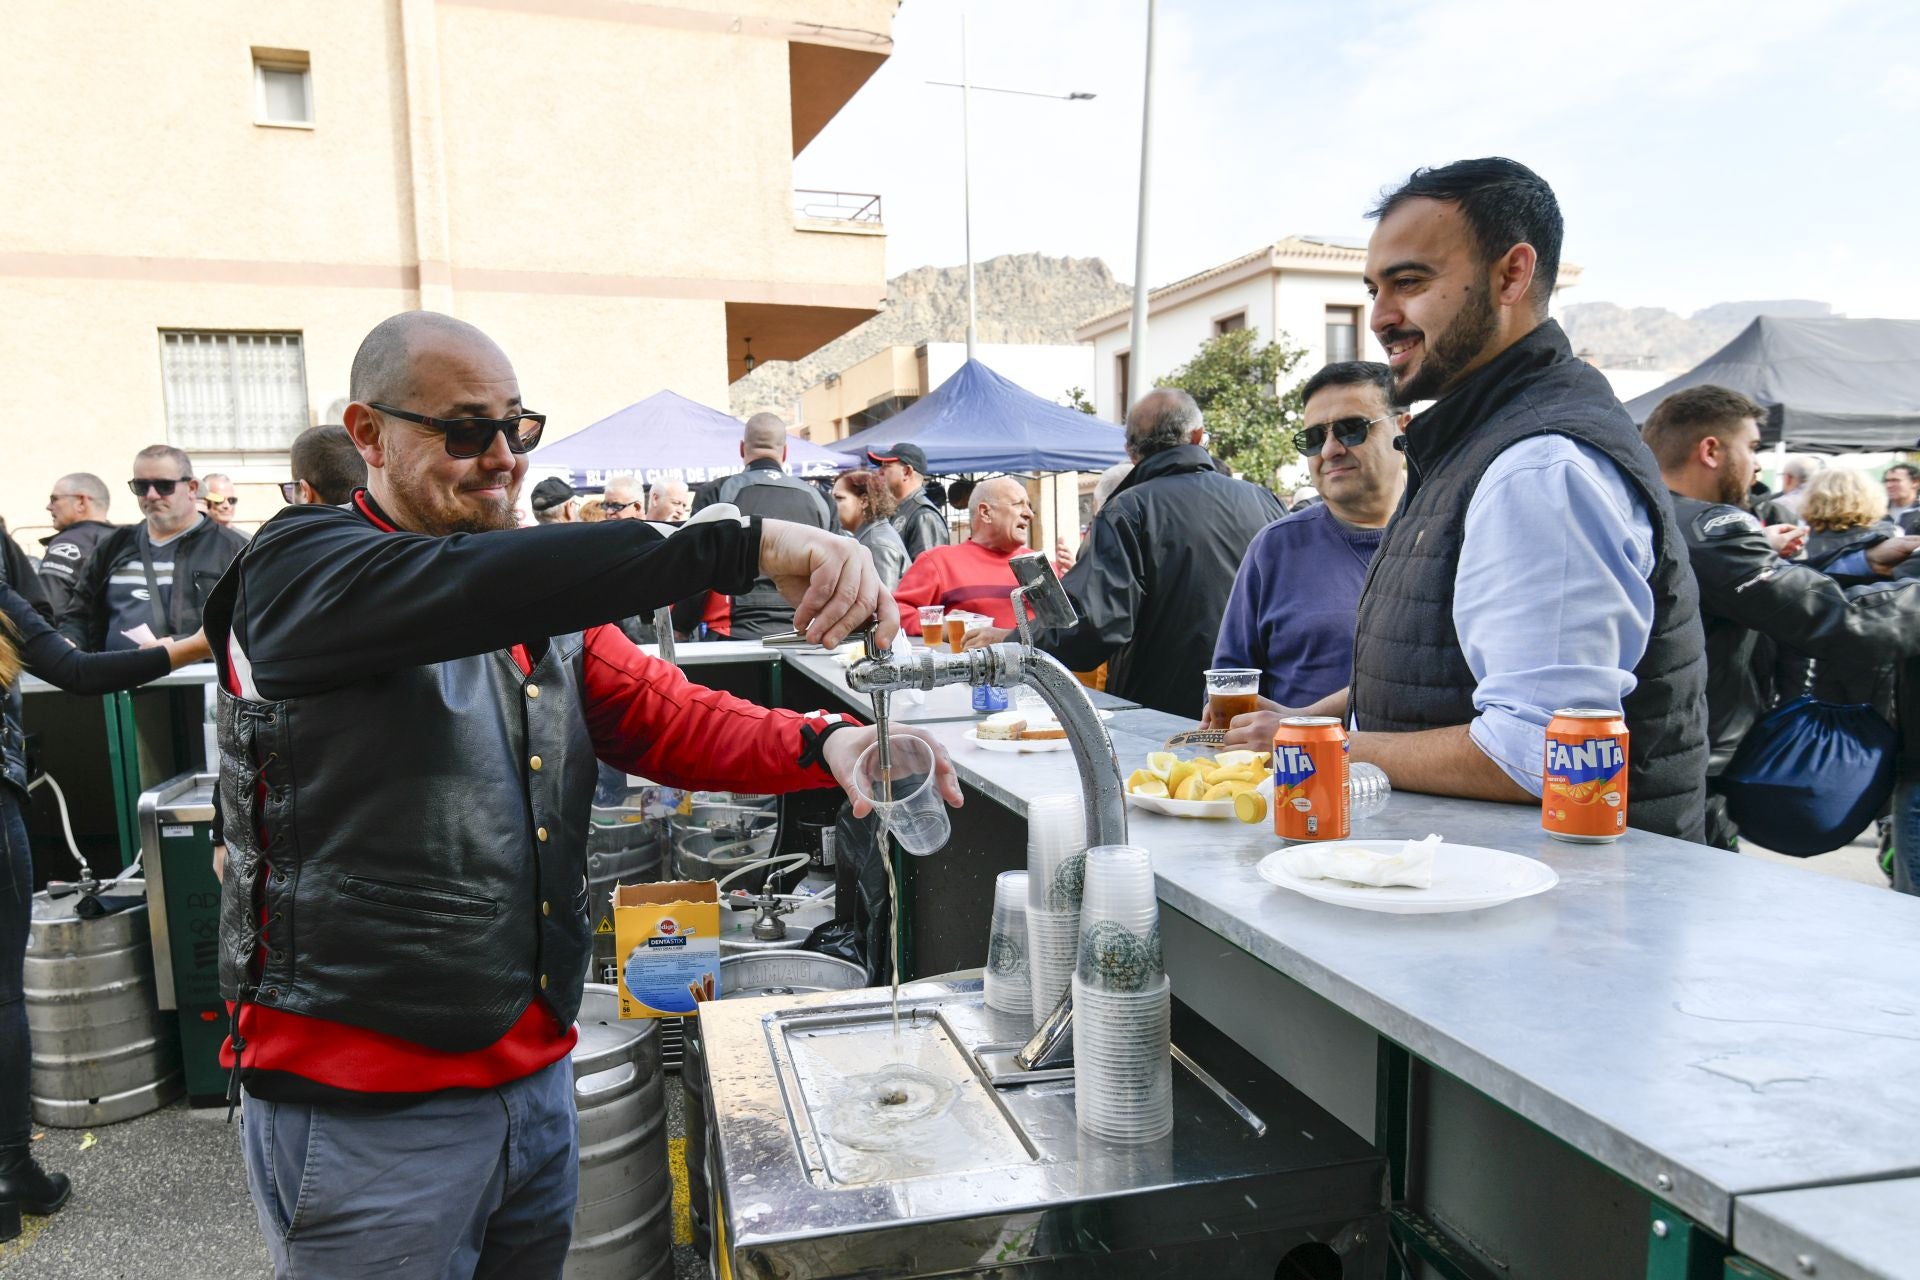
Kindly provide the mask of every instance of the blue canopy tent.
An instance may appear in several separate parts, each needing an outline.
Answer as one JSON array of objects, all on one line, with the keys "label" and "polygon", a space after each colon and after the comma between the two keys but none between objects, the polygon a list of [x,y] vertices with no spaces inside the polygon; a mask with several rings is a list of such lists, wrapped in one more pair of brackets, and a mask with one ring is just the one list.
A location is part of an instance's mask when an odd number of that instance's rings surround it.
[{"label": "blue canopy tent", "polygon": [[[678,478],[693,485],[741,470],[739,451],[744,424],[732,416],[664,389],[558,441],[535,450],[529,459],[531,467],[570,472],[570,482],[578,489],[600,489],[611,475],[633,474],[649,485],[664,478]],[[787,465],[792,474],[804,476],[833,475],[848,468],[847,458],[795,436],[789,439]]]},{"label": "blue canopy tent", "polygon": [[930,471],[939,474],[994,472],[1097,472],[1126,458],[1123,433],[1118,427],[1043,398],[1020,387],[975,360],[969,360],[944,383],[899,414],[831,445],[834,450],[862,458],[868,449],[884,449],[901,442],[911,442],[926,452]]}]

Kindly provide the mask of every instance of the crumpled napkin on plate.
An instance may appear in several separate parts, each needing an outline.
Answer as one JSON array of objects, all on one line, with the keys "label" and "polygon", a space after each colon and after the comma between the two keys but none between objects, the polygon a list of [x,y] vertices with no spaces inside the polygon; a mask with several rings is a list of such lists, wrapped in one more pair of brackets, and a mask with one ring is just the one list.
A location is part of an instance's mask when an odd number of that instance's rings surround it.
[{"label": "crumpled napkin on plate", "polygon": [[1333,879],[1374,887],[1404,886],[1423,889],[1432,887],[1434,854],[1442,841],[1436,833],[1422,840],[1406,842],[1398,853],[1383,854],[1350,843],[1306,844],[1292,846],[1282,851],[1281,865],[1289,874],[1302,879]]}]

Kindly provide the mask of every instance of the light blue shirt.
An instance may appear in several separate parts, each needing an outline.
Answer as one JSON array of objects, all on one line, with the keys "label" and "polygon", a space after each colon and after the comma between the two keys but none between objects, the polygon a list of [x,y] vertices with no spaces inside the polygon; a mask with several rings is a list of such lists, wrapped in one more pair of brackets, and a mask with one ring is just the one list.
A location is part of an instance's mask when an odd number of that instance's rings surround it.
[{"label": "light blue shirt", "polygon": [[1545,727],[1556,709],[1574,707],[1620,708],[1637,683],[1633,671],[1646,651],[1653,624],[1653,523],[1645,504],[1619,467],[1606,455],[1566,436],[1547,434],[1520,441],[1499,455],[1484,475],[1466,512],[1452,617],[1466,662],[1477,680],[1470,737],[1515,783],[1536,795],[1541,793]]}]

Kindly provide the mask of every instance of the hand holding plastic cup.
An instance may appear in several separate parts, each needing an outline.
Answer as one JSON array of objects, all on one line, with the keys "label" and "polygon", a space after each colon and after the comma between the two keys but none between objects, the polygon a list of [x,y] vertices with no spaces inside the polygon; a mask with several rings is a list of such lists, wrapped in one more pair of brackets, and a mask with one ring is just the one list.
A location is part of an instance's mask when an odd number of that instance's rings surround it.
[{"label": "hand holding plastic cup", "polygon": [[936,785],[938,760],[933,745],[923,738],[908,734],[889,734],[887,740],[890,751],[890,776],[882,778],[878,741],[865,749],[855,763],[850,786],[873,808],[906,852],[920,856],[932,854],[947,844],[951,831],[946,805]]}]

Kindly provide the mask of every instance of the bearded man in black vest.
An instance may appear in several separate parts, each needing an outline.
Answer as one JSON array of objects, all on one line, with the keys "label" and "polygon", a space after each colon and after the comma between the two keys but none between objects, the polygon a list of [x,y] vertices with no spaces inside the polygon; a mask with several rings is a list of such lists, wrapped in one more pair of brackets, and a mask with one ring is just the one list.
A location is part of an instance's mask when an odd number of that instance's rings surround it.
[{"label": "bearded man in black vest", "polygon": [[[1561,211],[1548,184],[1525,166],[1497,156],[1418,171],[1378,203],[1366,267],[1373,333],[1387,353],[1398,404],[1436,401],[1407,427],[1408,482],[1401,505],[1371,566],[1358,613],[1352,685],[1308,710],[1352,719],[1352,759],[1376,762],[1402,790],[1517,803],[1536,802],[1541,790],[1545,724],[1559,707],[1622,709],[1631,731],[1629,825],[1690,840],[1701,839],[1707,754],[1704,641],[1687,549],[1658,468],[1603,376],[1574,356],[1559,325],[1547,317],[1563,240]],[[1278,708],[1235,718],[1228,739],[1232,745],[1270,743]]]},{"label": "bearded man in black vest", "polygon": [[[441,314],[411,311],[376,325],[354,359],[345,425],[369,473],[346,505],[290,507],[265,524],[211,594],[206,626],[219,666],[220,785],[228,858],[221,903],[219,977],[233,1020],[222,1058],[243,1090],[243,1143],[250,1189],[277,1276],[558,1277],[565,1260],[577,1197],[578,1143],[569,1055],[592,948],[585,846],[598,759],[674,787],[782,792],[843,782],[874,732],[835,715],[771,711],[693,684],[608,624],[708,588],[741,593],[762,575],[798,602],[794,623],[828,644],[877,613],[884,641],[897,630],[897,613],[864,548],[818,529],[724,513],[677,528],[627,520],[515,528],[514,501],[545,418],[526,409],[507,356],[477,328]],[[942,756],[938,785],[957,804],[958,783]]]}]

